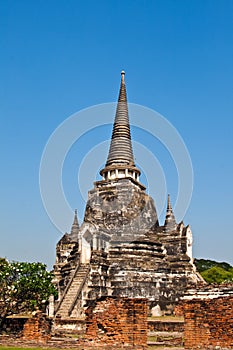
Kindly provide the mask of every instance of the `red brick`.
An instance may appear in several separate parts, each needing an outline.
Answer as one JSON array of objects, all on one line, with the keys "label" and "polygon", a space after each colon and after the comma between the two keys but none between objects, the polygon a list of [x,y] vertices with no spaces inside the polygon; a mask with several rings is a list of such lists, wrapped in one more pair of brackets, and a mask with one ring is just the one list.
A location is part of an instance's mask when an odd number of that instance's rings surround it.
[{"label": "red brick", "polygon": [[184,305],[185,329],[185,349],[197,349],[203,347],[219,346],[225,348],[233,348],[233,296],[225,296],[212,299],[193,299],[185,302]]},{"label": "red brick", "polygon": [[89,307],[86,312],[87,319],[86,320],[86,339],[92,340],[96,344],[137,346],[147,347],[147,300],[142,298],[130,299],[132,298],[121,298],[107,297],[95,302],[93,306]]}]

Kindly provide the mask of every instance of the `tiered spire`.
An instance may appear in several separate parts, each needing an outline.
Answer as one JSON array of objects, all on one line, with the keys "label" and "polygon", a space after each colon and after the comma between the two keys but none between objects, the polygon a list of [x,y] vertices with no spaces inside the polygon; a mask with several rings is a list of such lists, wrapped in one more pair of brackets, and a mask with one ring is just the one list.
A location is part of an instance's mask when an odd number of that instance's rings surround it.
[{"label": "tiered spire", "polygon": [[76,237],[78,236],[79,230],[79,226],[77,214],[77,209],[75,209],[74,221],[73,222],[71,229],[71,236]]},{"label": "tiered spire", "polygon": [[105,168],[100,171],[100,173],[105,180],[116,178],[130,177],[137,181],[139,180],[140,170],[135,167],[134,159],[131,138],[128,110],[127,97],[125,81],[125,73],[123,70],[121,73],[121,82],[120,89],[117,106],[110,147],[108,156]]},{"label": "tiered spire", "polygon": [[170,199],[170,195],[168,194],[167,210],[166,212],[165,225],[164,223],[165,229],[166,231],[170,231],[175,230],[177,225],[176,222],[174,214],[172,208]]},{"label": "tiered spire", "polygon": [[115,118],[112,135],[111,143],[106,165],[107,166],[114,164],[126,164],[134,166],[134,160],[131,139],[128,111],[127,98],[125,82],[124,75],[125,77],[125,73],[123,70],[121,73],[121,83],[118,101]]}]

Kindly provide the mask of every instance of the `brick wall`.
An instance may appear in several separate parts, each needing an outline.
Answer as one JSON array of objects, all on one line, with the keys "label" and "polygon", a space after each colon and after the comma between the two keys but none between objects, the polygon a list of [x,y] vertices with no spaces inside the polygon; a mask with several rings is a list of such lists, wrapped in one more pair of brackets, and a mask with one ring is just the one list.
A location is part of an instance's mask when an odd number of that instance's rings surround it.
[{"label": "brick wall", "polygon": [[28,319],[24,325],[24,327],[22,333],[22,339],[28,341],[33,340],[31,341],[46,342],[49,338],[50,340],[50,335],[51,325],[49,320],[39,311],[33,316],[34,317]]},{"label": "brick wall", "polygon": [[6,335],[17,336],[15,337],[20,336],[23,329],[24,325],[27,321],[29,317],[25,316],[26,317],[20,317],[16,315],[17,316],[10,316],[4,319],[0,327],[0,335]]},{"label": "brick wall", "polygon": [[115,345],[134,346],[139,346],[142,348],[147,348],[147,300],[142,298],[132,299],[134,298],[121,298],[107,297],[99,300],[87,309],[86,314],[87,317],[86,322],[86,339],[92,340],[96,344]]},{"label": "brick wall", "polygon": [[178,317],[182,317],[184,314],[183,307],[183,303],[181,300],[174,308],[173,314]]},{"label": "brick wall", "polygon": [[195,299],[189,300],[184,303],[185,330],[185,349],[196,349],[202,347],[206,349],[216,346],[224,348],[233,349],[233,296],[226,296],[210,299]]}]

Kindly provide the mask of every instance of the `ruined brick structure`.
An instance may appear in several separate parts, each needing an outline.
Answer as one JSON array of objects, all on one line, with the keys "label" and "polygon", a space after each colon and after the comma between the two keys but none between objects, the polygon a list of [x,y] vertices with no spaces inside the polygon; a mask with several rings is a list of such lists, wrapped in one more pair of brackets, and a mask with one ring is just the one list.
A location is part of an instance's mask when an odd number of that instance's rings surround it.
[{"label": "ruined brick structure", "polygon": [[41,313],[43,312],[38,311],[33,317],[29,318],[28,319],[24,325],[22,333],[22,339],[25,340],[30,341],[46,342],[50,339],[50,335],[51,325],[48,319]]},{"label": "ruined brick structure", "polygon": [[233,349],[233,284],[229,285],[224,285],[213,288],[213,287],[202,288],[195,291],[191,291],[189,295],[184,298],[183,306],[185,321],[184,326],[185,348],[189,350],[194,349]]},{"label": "ruined brick structure", "polygon": [[99,345],[113,345],[141,346],[147,349],[147,300],[139,298],[125,298],[103,297],[103,298],[95,302],[87,308],[86,313],[87,317],[86,322],[87,326],[85,339],[89,339]]},{"label": "ruined brick structure", "polygon": [[173,313],[174,306],[189,286],[198,283],[201,279],[195,268],[192,259],[192,235],[190,227],[176,222],[171,205],[170,198],[168,197],[167,211],[164,225],[159,224],[156,210],[153,199],[145,192],[146,188],[140,181],[140,171],[136,166],[134,162],[130,130],[124,73],[122,71],[122,76],[119,96],[108,157],[105,167],[100,172],[102,180],[94,183],[94,188],[89,191],[84,220],[79,228],[76,211],[70,235],[65,234],[58,243],[56,250],[57,256],[54,268],[55,280],[59,290],[59,299],[55,308],[55,319],[63,319],[85,317],[85,309],[94,301],[103,296],[108,296],[132,298],[147,298],[150,311],[153,315],[159,315]]}]

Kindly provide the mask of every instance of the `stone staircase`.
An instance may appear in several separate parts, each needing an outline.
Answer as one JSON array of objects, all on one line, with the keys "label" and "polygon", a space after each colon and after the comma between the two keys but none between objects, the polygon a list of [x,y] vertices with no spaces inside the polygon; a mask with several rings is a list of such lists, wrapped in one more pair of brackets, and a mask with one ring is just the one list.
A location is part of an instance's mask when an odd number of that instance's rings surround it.
[{"label": "stone staircase", "polygon": [[148,339],[148,348],[149,350],[151,346],[154,349],[179,349],[183,349],[184,342],[183,341],[183,333],[177,332],[156,332],[154,333],[149,334]]},{"label": "stone staircase", "polygon": [[64,319],[70,317],[74,307],[78,299],[80,298],[83,286],[85,282],[88,275],[89,271],[90,268],[88,264],[80,264],[76,269],[72,278],[67,286],[63,296],[60,301],[57,307],[55,315],[56,319],[58,317]]}]

